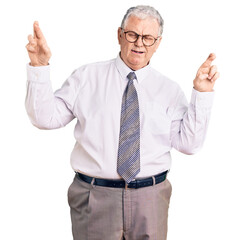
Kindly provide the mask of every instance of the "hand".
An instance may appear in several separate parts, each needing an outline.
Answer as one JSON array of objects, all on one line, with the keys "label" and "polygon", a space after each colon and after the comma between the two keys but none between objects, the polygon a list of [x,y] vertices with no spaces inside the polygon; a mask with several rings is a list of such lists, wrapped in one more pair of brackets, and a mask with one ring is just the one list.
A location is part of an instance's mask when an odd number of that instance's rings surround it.
[{"label": "hand", "polygon": [[29,63],[33,66],[43,66],[48,65],[49,60],[51,56],[51,52],[48,46],[44,36],[39,26],[38,22],[34,22],[33,27],[34,36],[30,35],[28,37],[29,42],[26,46],[26,48],[28,52],[31,63]]},{"label": "hand", "polygon": [[195,89],[200,92],[209,92],[213,91],[213,89],[215,82],[219,77],[219,72],[217,72],[217,67],[214,65],[211,66],[211,65],[213,61],[216,57],[214,53],[211,53],[207,59],[200,67],[193,82],[194,84],[194,89]]}]

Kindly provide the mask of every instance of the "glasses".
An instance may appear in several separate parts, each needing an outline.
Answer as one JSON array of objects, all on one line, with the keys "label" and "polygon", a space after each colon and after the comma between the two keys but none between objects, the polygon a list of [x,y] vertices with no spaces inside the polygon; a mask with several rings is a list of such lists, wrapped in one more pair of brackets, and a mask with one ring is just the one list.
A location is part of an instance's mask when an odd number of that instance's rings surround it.
[{"label": "glasses", "polygon": [[[124,32],[125,36],[125,38],[128,42],[133,43],[135,43],[138,39],[140,36],[142,39],[142,41],[145,46],[149,47],[153,45],[157,41],[159,37],[157,38],[152,37],[154,36],[148,35],[140,35],[133,31],[128,31]],[[122,31],[124,31],[124,30],[123,28]]]}]

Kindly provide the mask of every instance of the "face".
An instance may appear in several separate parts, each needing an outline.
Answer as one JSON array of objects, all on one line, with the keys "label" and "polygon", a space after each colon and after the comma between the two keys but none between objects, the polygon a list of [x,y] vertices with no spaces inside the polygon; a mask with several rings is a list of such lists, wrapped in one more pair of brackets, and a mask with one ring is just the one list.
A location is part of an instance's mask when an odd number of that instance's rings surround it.
[{"label": "face", "polygon": [[144,45],[140,36],[135,43],[128,42],[125,38],[124,32],[130,31],[133,31],[140,35],[150,35],[156,38],[158,37],[159,25],[156,19],[148,18],[143,20],[138,18],[134,16],[130,16],[127,21],[125,28],[123,33],[121,28],[118,29],[118,38],[121,50],[121,59],[125,62],[127,66],[134,70],[138,70],[146,66],[149,62],[152,56],[157,49],[161,41],[161,36],[152,46],[148,47],[144,46]]}]

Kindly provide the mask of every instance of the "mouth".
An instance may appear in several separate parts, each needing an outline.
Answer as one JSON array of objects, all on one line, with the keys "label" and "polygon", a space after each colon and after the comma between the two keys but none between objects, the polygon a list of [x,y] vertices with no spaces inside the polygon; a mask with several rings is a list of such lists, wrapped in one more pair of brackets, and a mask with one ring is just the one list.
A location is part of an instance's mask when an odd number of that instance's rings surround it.
[{"label": "mouth", "polygon": [[142,51],[137,51],[132,49],[131,51],[136,54],[140,54],[138,55],[145,53]]}]

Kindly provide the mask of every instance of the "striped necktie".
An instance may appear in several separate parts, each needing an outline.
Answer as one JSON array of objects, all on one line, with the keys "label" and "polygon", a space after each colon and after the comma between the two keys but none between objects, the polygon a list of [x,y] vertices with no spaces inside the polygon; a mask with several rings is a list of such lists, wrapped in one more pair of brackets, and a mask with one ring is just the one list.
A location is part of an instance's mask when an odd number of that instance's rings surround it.
[{"label": "striped necktie", "polygon": [[137,78],[134,72],[130,72],[127,77],[129,80],[123,95],[121,111],[120,133],[119,140],[118,158],[117,165],[117,171],[127,183],[131,182],[140,171],[140,127],[139,108],[137,92],[133,83],[133,80]]}]

